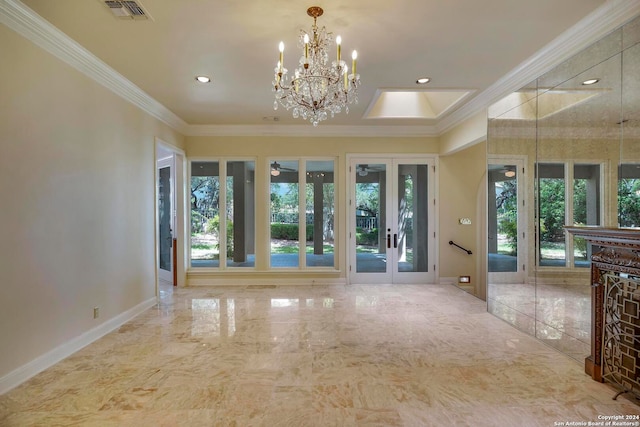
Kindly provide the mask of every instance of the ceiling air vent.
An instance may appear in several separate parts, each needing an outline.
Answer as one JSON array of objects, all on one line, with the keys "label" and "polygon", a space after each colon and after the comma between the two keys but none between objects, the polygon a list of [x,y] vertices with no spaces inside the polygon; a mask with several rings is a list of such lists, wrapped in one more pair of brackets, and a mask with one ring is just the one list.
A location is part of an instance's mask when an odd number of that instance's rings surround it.
[{"label": "ceiling air vent", "polygon": [[109,8],[113,15],[119,18],[124,19],[145,20],[149,18],[148,14],[144,10],[139,1],[110,0],[105,0],[104,2]]}]

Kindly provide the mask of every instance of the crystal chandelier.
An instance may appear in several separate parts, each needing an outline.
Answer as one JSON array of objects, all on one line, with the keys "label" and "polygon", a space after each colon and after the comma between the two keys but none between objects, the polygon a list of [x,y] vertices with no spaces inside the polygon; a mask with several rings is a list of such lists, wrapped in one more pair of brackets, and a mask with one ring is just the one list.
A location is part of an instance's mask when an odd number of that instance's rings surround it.
[{"label": "crystal chandelier", "polygon": [[348,104],[357,103],[357,89],[360,84],[359,76],[356,72],[357,51],[352,52],[351,74],[346,63],[341,57],[341,36],[336,37],[336,52],[335,59],[331,61],[328,50],[333,43],[332,33],[326,31],[325,27],[318,28],[316,24],[317,18],[323,14],[323,8],[315,6],[307,9],[307,14],[315,19],[310,34],[302,30],[298,43],[303,52],[298,65],[292,77],[287,75],[287,70],[284,66],[284,43],[279,42],[280,58],[275,70],[273,89],[275,93],[274,110],[278,109],[278,103],[288,110],[293,109],[293,117],[307,119],[315,126],[320,122],[327,119],[329,114],[333,117],[344,109],[347,115],[349,111]]}]

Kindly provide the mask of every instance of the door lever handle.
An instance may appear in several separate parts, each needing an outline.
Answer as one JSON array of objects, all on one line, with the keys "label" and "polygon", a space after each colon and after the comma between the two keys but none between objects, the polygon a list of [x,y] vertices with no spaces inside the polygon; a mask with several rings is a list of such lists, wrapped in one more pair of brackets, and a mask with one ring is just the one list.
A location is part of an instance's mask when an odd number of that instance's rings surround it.
[{"label": "door lever handle", "polygon": [[397,248],[398,246],[398,238],[397,234],[394,233],[394,238],[393,236],[394,242],[394,248]]},{"label": "door lever handle", "polygon": [[391,248],[391,238],[390,234],[387,234],[387,248]]}]

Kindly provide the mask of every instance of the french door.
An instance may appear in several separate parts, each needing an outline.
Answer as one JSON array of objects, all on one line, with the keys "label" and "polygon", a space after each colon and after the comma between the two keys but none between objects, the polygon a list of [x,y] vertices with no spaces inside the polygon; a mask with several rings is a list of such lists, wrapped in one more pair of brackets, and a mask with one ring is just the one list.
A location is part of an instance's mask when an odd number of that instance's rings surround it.
[{"label": "french door", "polygon": [[349,235],[349,275],[351,283],[435,283],[435,201],[434,158],[408,158],[352,157],[349,163],[350,186],[349,203],[350,226]]}]

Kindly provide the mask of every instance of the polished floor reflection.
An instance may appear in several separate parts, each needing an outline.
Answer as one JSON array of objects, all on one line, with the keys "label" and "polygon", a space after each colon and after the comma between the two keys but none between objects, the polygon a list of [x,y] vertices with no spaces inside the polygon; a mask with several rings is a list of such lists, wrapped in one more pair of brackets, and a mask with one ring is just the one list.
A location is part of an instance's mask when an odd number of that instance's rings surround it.
[{"label": "polished floor reflection", "polygon": [[486,304],[454,286],[427,285],[387,286],[262,286],[183,289],[162,288],[160,304],[0,398],[0,426],[225,426],[229,425],[248,426],[553,426],[560,422],[597,422],[600,416],[640,414],[640,407],[624,397],[612,400],[614,390],[585,376],[582,365],[486,312]]},{"label": "polished floor reflection", "polygon": [[515,284],[490,284],[488,292],[488,307],[490,312],[521,330],[533,336],[573,358],[581,363],[590,353],[591,325],[591,288],[585,285]]}]

